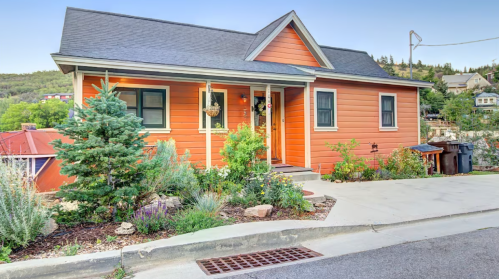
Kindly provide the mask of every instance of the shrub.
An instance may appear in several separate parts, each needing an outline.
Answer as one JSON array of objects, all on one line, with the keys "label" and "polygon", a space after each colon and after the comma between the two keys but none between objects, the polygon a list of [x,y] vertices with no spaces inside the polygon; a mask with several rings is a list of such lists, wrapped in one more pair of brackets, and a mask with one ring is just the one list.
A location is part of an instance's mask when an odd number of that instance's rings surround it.
[{"label": "shrub", "polygon": [[[286,208],[291,208],[297,212],[300,212],[308,208],[308,202],[304,199],[302,187],[295,185],[290,177],[274,173],[261,176],[249,181],[244,190],[244,194],[255,198],[258,204],[269,204]],[[246,201],[244,198],[238,199],[230,202],[233,204],[238,200],[244,203],[241,205],[249,205],[249,201],[254,201],[250,200]]]},{"label": "shrub", "polygon": [[67,245],[63,247],[62,248],[62,252],[63,252],[65,256],[73,256],[77,255],[78,251],[83,247],[77,243],[77,241],[76,239],[74,244],[71,244],[67,243]]},{"label": "shrub", "polygon": [[367,168],[363,170],[362,174],[362,178],[366,180],[373,180],[375,178],[376,170],[377,169],[371,168]]},{"label": "shrub", "polygon": [[219,216],[214,216],[206,212],[194,209],[190,209],[179,213],[174,216],[170,222],[170,223],[175,229],[178,234],[183,234],[197,231],[201,230],[230,224],[230,221],[224,220]]},{"label": "shrub", "polygon": [[196,202],[194,206],[195,209],[204,212],[213,216],[216,216],[221,210],[225,205],[225,201],[223,197],[222,196],[212,192],[205,192],[204,194],[195,196]]},{"label": "shrub", "polygon": [[383,158],[378,159],[379,164],[381,168],[389,171],[394,179],[413,178],[424,176],[426,173],[426,165],[418,154],[411,151],[410,149],[401,146],[392,152],[386,159],[386,164]]},{"label": "shrub", "polygon": [[166,204],[163,204],[159,201],[157,205],[150,205],[135,212],[133,216],[130,221],[135,225],[138,231],[143,234],[148,234],[153,233],[165,228],[168,222],[167,208]]},{"label": "shrub", "polygon": [[110,88],[107,73],[105,81],[101,80],[102,88],[94,87],[99,93],[95,98],[86,98],[87,106],[75,106],[75,117],[68,119],[66,123],[56,127],[61,134],[75,141],[70,143],[63,143],[59,138],[51,143],[57,151],[57,158],[62,160],[61,169],[61,174],[79,177],[75,182],[61,187],[58,196],[64,197],[66,201],[77,201],[81,202],[79,206],[88,208],[86,212],[93,213],[100,206],[113,207],[115,220],[124,219],[133,213],[134,208],[140,207],[144,197],[143,193],[147,191],[147,184],[143,183],[147,166],[144,162],[139,161],[143,158],[144,139],[149,135],[148,133],[140,134],[142,128],[142,119],[128,112],[126,102],[119,99],[119,92],[115,92],[116,84]]},{"label": "shrub", "polygon": [[322,177],[322,179],[326,180],[333,181],[334,177],[332,174],[324,174]]},{"label": "shrub", "polygon": [[356,156],[353,150],[361,144],[354,139],[353,139],[348,143],[343,143],[339,142],[336,144],[330,144],[326,141],[326,146],[332,150],[332,151],[340,153],[340,157],[344,160],[341,162],[337,162],[335,165],[335,171],[334,173],[335,179],[346,180],[353,179],[355,174],[361,172],[368,167],[366,158]]},{"label": "shrub", "polygon": [[31,179],[25,176],[26,172],[26,163],[11,158],[0,158],[0,241],[10,247],[15,248],[19,246],[25,246],[38,235],[50,217],[51,212],[41,204],[41,200],[36,194],[36,187]]},{"label": "shrub", "polygon": [[4,262],[9,263],[11,262],[9,256],[12,251],[11,247],[3,246],[0,249],[0,262]]},{"label": "shrub", "polygon": [[225,140],[224,147],[219,151],[222,156],[222,161],[227,163],[230,170],[229,179],[235,182],[237,182],[249,176],[252,171],[256,168],[257,170],[261,171],[259,156],[264,155],[267,148],[264,143],[266,136],[265,131],[252,131],[251,127],[243,123],[238,125],[237,131],[231,131],[226,135],[221,135]]},{"label": "shrub", "polygon": [[167,141],[157,141],[156,146],[156,151],[154,154],[150,154],[146,159],[150,164],[150,168],[147,172],[145,184],[148,184],[150,189],[158,193],[167,194],[179,194],[183,196],[189,197],[198,190],[198,185],[194,169],[192,168],[189,160],[190,154],[188,150],[185,151],[184,155],[180,156],[177,153],[175,142],[172,138]]}]

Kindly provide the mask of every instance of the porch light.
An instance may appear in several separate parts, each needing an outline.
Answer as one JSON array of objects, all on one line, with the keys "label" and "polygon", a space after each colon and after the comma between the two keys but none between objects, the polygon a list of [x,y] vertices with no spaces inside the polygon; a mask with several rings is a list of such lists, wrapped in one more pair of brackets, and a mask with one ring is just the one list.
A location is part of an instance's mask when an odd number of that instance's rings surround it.
[{"label": "porch light", "polygon": [[241,98],[245,104],[247,101],[247,96],[245,94],[241,94]]}]

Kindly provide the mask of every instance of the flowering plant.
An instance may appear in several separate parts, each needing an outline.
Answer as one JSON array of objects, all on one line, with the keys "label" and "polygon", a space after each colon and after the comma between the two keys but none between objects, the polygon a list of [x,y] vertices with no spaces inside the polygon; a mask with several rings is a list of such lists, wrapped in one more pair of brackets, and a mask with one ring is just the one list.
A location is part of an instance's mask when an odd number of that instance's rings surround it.
[{"label": "flowering plant", "polygon": [[167,224],[168,220],[167,211],[167,206],[160,201],[158,201],[157,206],[155,204],[144,207],[136,211],[132,217],[131,223],[134,224],[139,232],[145,234],[153,233],[165,228]]}]

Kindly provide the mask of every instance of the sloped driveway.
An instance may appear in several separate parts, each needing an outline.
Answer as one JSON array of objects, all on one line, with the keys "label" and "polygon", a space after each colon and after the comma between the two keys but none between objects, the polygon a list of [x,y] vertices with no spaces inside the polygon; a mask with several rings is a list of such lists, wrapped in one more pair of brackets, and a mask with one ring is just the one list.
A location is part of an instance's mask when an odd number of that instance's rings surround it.
[{"label": "sloped driveway", "polygon": [[499,209],[499,174],[498,175],[460,176],[438,178],[416,179],[381,181],[369,182],[335,183],[323,181],[308,181],[304,183],[304,189],[322,195],[330,196],[338,200],[326,220],[329,225],[337,226],[375,224],[385,224],[401,222],[488,210]]}]

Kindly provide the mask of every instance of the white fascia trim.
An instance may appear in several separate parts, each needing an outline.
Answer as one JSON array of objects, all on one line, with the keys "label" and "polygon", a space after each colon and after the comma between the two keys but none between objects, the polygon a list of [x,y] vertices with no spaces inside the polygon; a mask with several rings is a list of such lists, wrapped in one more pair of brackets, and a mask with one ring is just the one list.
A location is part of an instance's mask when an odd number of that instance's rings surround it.
[{"label": "white fascia trim", "polygon": [[295,67],[301,70],[314,74],[318,78],[323,78],[343,80],[348,80],[352,81],[373,83],[386,84],[404,86],[418,87],[427,88],[431,88],[433,85],[433,83],[420,82],[414,81],[399,80],[393,79],[394,80],[389,79],[372,77],[353,75],[334,73],[318,72],[314,70],[306,69],[299,67]]},{"label": "white fascia trim", "polygon": [[[334,131],[332,132],[338,131],[338,127],[337,108],[338,107],[337,102],[337,91],[336,89],[324,88],[314,88],[314,131]],[[320,92],[330,92],[334,93],[333,98],[334,96],[334,108],[333,106],[334,120],[333,127],[318,127],[317,122],[317,92]]]},{"label": "white fascia trim", "polygon": [[[212,88],[212,93],[223,93],[224,95],[224,123],[226,127],[219,129],[215,128],[211,128],[211,134],[216,133],[227,133],[228,131],[228,97],[227,90],[225,89],[218,89]],[[203,88],[199,88],[199,101],[198,99],[199,107],[199,133],[206,133],[206,128],[203,128],[202,123],[203,125],[203,121],[202,114],[204,113],[202,109],[202,95],[205,90],[206,92],[206,87],[201,87]]]},{"label": "white fascia trim", "polygon": [[52,55],[53,60],[58,64],[62,64],[91,67],[105,67],[119,69],[143,71],[152,71],[173,73],[205,75],[242,78],[263,79],[288,81],[311,82],[315,80],[315,76],[307,76],[267,73],[240,71],[216,69],[193,67],[179,66],[158,64],[137,62],[120,61],[112,60],[88,58],[72,57],[68,56]]},{"label": "white fascia trim", "polygon": [[279,26],[273,30],[273,32],[269,35],[267,37],[257,48],[246,57],[245,61],[253,61],[270,43],[288,24],[292,21],[294,12],[292,13],[287,16],[285,20],[283,20]]},{"label": "white fascia trim", "polygon": [[[389,93],[379,92],[379,131],[398,131],[398,109],[397,94],[395,93]],[[389,96],[394,97],[394,124],[396,124],[392,127],[383,127],[382,124],[382,96]]]},{"label": "white fascia trim", "polygon": [[6,158],[26,159],[31,158],[44,158],[48,157],[52,158],[57,156],[54,154],[43,154],[41,155],[2,155]]},{"label": "white fascia trim", "polygon": [[313,38],[297,15],[293,12],[292,12],[261,44],[244,60],[248,61],[252,61],[273,41],[276,36],[280,34],[283,29],[292,21],[294,21],[296,25],[304,35],[305,37],[304,39],[312,46],[314,50],[319,56],[320,62],[330,69],[334,69],[332,64],[322,51],[320,47]]},{"label": "white fascia trim", "polygon": [[117,82],[118,86],[116,87],[135,88],[139,88],[160,89],[164,89],[166,93],[165,99],[166,103],[165,110],[165,115],[166,123],[165,128],[146,128],[138,133],[144,133],[148,132],[152,134],[161,133],[169,133],[171,132],[170,121],[170,86],[156,85],[139,84],[123,83]]}]

